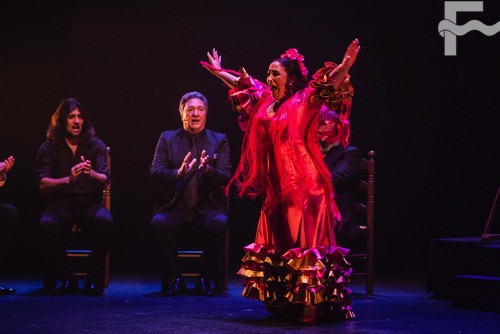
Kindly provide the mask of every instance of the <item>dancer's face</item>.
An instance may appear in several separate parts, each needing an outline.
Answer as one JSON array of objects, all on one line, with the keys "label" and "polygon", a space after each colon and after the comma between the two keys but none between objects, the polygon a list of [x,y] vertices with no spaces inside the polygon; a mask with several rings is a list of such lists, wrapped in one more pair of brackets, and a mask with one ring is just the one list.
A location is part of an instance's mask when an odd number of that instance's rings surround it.
[{"label": "dancer's face", "polygon": [[286,87],[287,83],[288,75],[285,69],[279,62],[275,61],[270,64],[267,73],[267,78],[266,80],[269,87],[270,87],[273,98],[277,101],[279,101],[286,97],[289,93]]},{"label": "dancer's face", "polygon": [[206,122],[207,110],[202,100],[198,98],[190,98],[186,103],[183,109],[180,113],[183,125],[184,130],[192,134],[196,134],[200,132],[205,128]]}]

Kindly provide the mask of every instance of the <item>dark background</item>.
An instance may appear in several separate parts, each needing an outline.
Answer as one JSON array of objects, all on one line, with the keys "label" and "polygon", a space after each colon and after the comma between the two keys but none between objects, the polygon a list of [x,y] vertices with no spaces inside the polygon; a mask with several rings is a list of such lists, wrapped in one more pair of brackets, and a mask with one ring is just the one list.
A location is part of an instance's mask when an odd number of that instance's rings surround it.
[{"label": "dark background", "polygon": [[[488,37],[475,30],[457,39],[457,56],[444,56],[444,41],[437,28],[444,15],[444,1],[307,1],[296,3],[289,1],[170,1],[141,2],[75,1],[36,3],[2,1],[0,12],[0,159],[14,154],[16,163],[1,194],[2,198],[16,205],[22,213],[22,221],[14,242],[10,265],[13,270],[39,270],[41,244],[37,223],[42,207],[34,176],[34,159],[39,146],[43,142],[50,118],[61,99],[76,97],[90,112],[98,135],[112,148],[113,164],[112,210],[117,226],[112,255],[112,270],[131,272],[155,271],[154,251],[146,229],[157,196],[148,179],[148,169],[160,131],[181,127],[177,103],[184,92],[198,90],[209,98],[208,128],[229,134],[233,166],[238,162],[242,135],[227,100],[227,88],[198,64],[214,46],[223,55],[223,67],[234,69],[244,66],[254,77],[264,81],[268,64],[288,48],[295,47],[305,56],[305,63],[311,74],[327,60],[339,62],[350,40],[359,38],[362,49],[351,72],[355,93],[351,119],[353,144],[365,150],[374,149],[377,155],[376,220],[376,274],[396,273],[425,274],[428,264],[429,242],[431,237],[481,236],[500,178],[500,119],[499,114],[500,34]],[[231,270],[236,272],[243,245],[253,241],[259,207],[258,203],[231,198]],[[489,26],[500,21],[499,5],[493,0],[485,0],[483,13],[458,13],[459,25],[476,18]]]}]

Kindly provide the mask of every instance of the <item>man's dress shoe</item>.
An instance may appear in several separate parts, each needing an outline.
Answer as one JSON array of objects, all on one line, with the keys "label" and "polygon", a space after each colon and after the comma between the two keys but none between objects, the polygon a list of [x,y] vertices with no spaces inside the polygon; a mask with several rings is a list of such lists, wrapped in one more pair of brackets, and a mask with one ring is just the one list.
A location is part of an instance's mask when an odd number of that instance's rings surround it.
[{"label": "man's dress shoe", "polygon": [[174,278],[169,279],[162,282],[162,293],[166,296],[172,296],[181,294],[185,292],[186,290],[186,286],[185,282],[182,278],[178,277],[174,277]]},{"label": "man's dress shoe", "polygon": [[15,290],[12,288],[7,287],[3,286],[0,286],[0,295],[10,295],[15,293]]},{"label": "man's dress shoe", "polygon": [[104,290],[103,285],[98,283],[95,281],[91,280],[87,280],[85,283],[84,289],[85,293],[96,296],[100,296],[103,295]]},{"label": "man's dress shoe", "polygon": [[78,289],[78,283],[76,279],[75,278],[71,278],[69,279],[63,280],[60,287],[56,289],[55,289],[54,293],[58,295],[73,293],[77,291]]},{"label": "man's dress shoe", "polygon": [[214,290],[210,287],[210,282],[207,278],[199,277],[196,283],[195,289],[197,294],[199,295],[206,296],[213,296],[214,294]]}]

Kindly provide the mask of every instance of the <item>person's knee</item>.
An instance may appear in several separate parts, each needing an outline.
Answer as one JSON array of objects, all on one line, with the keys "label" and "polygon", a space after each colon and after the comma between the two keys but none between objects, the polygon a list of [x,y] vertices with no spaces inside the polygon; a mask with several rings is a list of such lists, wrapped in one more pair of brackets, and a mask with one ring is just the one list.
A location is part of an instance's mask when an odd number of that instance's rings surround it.
[{"label": "person's knee", "polygon": [[43,231],[47,233],[54,233],[58,231],[59,225],[59,220],[54,216],[50,214],[43,214],[40,220],[40,225]]},{"label": "person's knee", "polygon": [[106,209],[104,208],[99,210],[96,214],[95,218],[98,228],[105,231],[111,231],[113,227],[113,219],[111,213]]},{"label": "person's knee", "polygon": [[224,232],[227,228],[228,223],[228,219],[226,215],[221,212],[219,213],[211,216],[210,219],[207,219],[205,226],[208,230],[216,232]]},{"label": "person's knee", "polygon": [[171,233],[175,231],[175,222],[171,218],[170,216],[165,214],[160,213],[155,215],[154,216],[150,223],[150,227],[153,232],[164,233]]},{"label": "person's knee", "polygon": [[17,222],[19,218],[19,212],[15,206],[9,204],[3,203],[1,204],[0,205],[0,216],[2,220],[7,222],[13,224]]}]

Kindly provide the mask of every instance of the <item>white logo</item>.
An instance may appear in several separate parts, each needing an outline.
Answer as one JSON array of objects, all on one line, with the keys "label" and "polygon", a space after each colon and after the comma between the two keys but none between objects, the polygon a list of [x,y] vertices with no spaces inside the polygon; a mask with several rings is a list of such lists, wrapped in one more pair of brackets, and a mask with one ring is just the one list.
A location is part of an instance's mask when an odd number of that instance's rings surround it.
[{"label": "white logo", "polygon": [[470,21],[465,24],[460,26],[456,24],[457,18],[457,12],[483,12],[483,1],[445,1],[444,12],[444,19],[439,23],[438,28],[439,34],[444,37],[445,46],[444,51],[445,56],[456,56],[457,52],[457,45],[456,47],[457,36],[462,36],[473,30],[476,30],[488,36],[492,36],[500,31],[500,21],[490,27],[477,20]]}]

